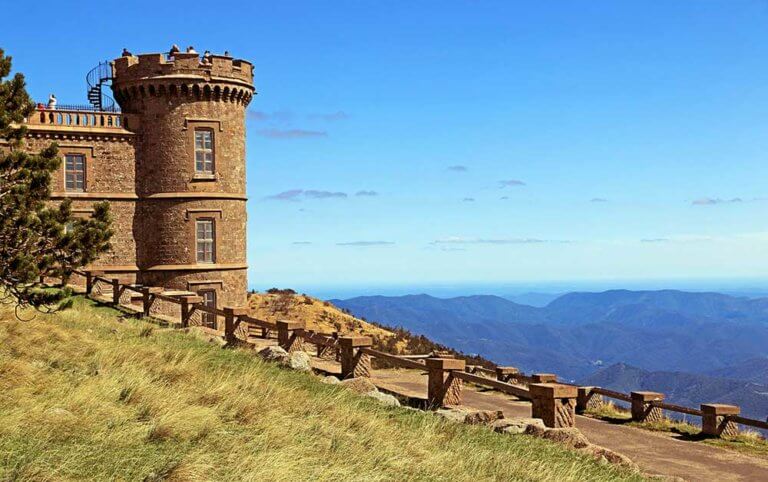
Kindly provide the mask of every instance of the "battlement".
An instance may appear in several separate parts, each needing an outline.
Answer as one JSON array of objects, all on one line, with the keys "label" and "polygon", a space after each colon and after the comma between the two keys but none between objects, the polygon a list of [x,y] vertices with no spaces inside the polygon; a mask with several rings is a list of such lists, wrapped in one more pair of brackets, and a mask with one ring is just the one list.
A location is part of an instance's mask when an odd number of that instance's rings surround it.
[{"label": "battlement", "polygon": [[113,61],[113,76],[116,82],[120,83],[167,77],[187,77],[192,76],[201,77],[204,81],[231,80],[253,86],[253,65],[248,61],[221,55],[210,55],[209,62],[204,62],[201,56],[196,53],[177,53],[172,57],[166,54],[158,53],[152,53],[120,57]]}]

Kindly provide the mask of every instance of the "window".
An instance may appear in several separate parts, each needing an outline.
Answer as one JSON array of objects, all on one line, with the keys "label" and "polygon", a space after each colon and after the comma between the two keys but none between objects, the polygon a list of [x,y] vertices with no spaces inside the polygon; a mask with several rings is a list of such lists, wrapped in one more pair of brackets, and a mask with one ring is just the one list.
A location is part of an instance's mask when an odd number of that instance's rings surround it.
[{"label": "window", "polygon": [[200,263],[215,263],[215,227],[213,219],[200,219],[196,221],[196,240],[197,262]]},{"label": "window", "polygon": [[85,190],[85,156],[81,154],[65,154],[65,191],[84,192]]},{"label": "window", "polygon": [[[216,308],[216,292],[213,290],[206,290],[204,291],[200,291],[199,294],[203,299],[203,305],[212,308]],[[217,315],[209,313],[204,313],[203,318],[203,325],[210,328],[216,328],[216,323]]]},{"label": "window", "polygon": [[214,175],[214,169],[213,129],[195,129],[195,170],[197,174]]}]

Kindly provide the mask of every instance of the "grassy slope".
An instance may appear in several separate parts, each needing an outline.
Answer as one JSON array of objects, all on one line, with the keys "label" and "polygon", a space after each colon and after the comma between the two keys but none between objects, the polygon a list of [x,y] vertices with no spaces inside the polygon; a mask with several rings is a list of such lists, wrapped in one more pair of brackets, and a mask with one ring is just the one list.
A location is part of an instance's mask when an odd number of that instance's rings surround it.
[{"label": "grassy slope", "polygon": [[52,316],[39,315],[31,322],[17,322],[10,311],[0,311],[0,480],[69,480],[73,479],[164,480],[482,480],[499,479],[578,480],[639,479],[634,475],[601,465],[546,441],[526,436],[500,436],[478,427],[450,425],[429,414],[382,406],[335,386],[323,384],[311,375],[287,371],[260,361],[247,351],[224,350],[180,331],[162,330],[137,320],[116,320],[117,312],[79,299],[72,311]]},{"label": "grassy slope", "polygon": [[397,354],[424,354],[437,350],[450,352],[467,360],[468,364],[491,366],[491,362],[478,356],[466,355],[434,342],[423,336],[419,336],[402,329],[390,328],[366,321],[344,312],[332,304],[306,295],[253,293],[248,296],[250,316],[269,321],[276,321],[281,319],[306,321],[307,329],[328,334],[337,331],[343,334],[355,334],[373,337],[374,348]]},{"label": "grassy slope", "polygon": [[350,334],[354,333],[375,337],[385,338],[393,336],[392,332],[373,325],[343,312],[333,305],[305,295],[295,295],[291,296],[274,294],[258,293],[249,295],[249,301],[250,314],[255,317],[269,321],[276,321],[282,319],[293,319],[306,321],[308,329],[326,333],[337,331]]}]

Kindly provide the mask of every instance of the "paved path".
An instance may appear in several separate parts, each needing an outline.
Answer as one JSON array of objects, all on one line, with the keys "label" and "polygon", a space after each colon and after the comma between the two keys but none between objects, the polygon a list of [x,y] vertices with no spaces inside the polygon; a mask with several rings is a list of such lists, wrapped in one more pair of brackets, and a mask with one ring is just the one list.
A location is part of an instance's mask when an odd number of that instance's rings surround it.
[{"label": "paved path", "polygon": [[[768,481],[768,459],[755,456],[749,456],[729,450],[697,442],[681,440],[674,434],[655,432],[615,424],[578,415],[576,425],[592,443],[609,448],[627,456],[635,462],[647,473],[681,477],[693,481]],[[471,409],[486,410],[502,410],[506,416],[531,417],[531,403],[520,401],[495,391],[481,391],[465,385],[461,404]],[[372,379],[379,388],[412,397],[424,398],[426,393],[426,376],[415,371],[397,370],[375,370]]]},{"label": "paved path", "polygon": [[[746,455],[730,450],[693,441],[682,440],[675,434],[656,432],[615,424],[578,415],[576,425],[592,443],[609,448],[627,456],[640,466],[645,473],[679,477],[691,481],[768,481],[768,458]],[[478,410],[502,410],[507,417],[531,417],[531,404],[495,391],[484,390],[465,384],[462,397],[462,406]],[[426,399],[427,374],[412,370],[393,370],[373,370],[372,380],[380,389],[415,399]],[[331,373],[339,374],[340,368],[337,363],[313,357],[311,362],[315,368]],[[256,349],[275,344],[275,340],[259,340]]]}]

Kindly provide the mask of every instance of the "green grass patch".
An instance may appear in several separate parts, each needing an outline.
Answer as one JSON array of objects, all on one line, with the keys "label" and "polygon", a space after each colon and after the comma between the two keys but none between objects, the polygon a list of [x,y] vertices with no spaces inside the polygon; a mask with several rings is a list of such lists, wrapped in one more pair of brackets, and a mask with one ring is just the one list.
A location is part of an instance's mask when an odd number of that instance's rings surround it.
[{"label": "green grass patch", "polygon": [[336,386],[322,384],[317,377],[281,369],[258,359],[248,350],[224,350],[190,334],[123,317],[120,313],[77,297],[72,309],[53,315],[38,315],[30,322],[17,321],[9,309],[0,307],[0,480],[354,480],[378,481],[423,480],[477,481],[482,480],[641,480],[642,476],[611,466],[602,466],[585,456],[540,439],[526,436],[501,436],[483,428],[452,424],[430,414],[385,406]]}]

